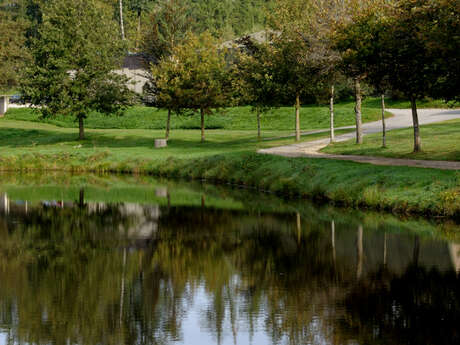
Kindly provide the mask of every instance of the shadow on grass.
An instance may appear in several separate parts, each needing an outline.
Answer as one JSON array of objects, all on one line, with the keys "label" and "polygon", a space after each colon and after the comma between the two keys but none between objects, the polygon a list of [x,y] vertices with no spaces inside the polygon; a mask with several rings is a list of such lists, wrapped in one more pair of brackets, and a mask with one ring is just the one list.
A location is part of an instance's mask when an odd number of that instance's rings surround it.
[{"label": "shadow on grass", "polygon": [[[78,133],[68,132],[70,133],[55,131],[32,129],[6,128],[1,130],[2,134],[0,138],[0,146],[14,148],[27,148],[40,146],[61,144],[80,145],[84,148],[136,148],[154,148],[154,137],[143,136],[87,132],[85,141],[78,141]],[[173,149],[192,150],[208,150],[224,149],[228,150],[238,148],[247,148],[248,142],[248,138],[229,139],[228,141],[213,138],[203,143],[200,142],[199,136],[197,133],[196,138],[184,139],[171,139],[169,142],[169,148]]]},{"label": "shadow on grass", "polygon": [[0,146],[9,147],[25,147],[43,145],[49,145],[67,142],[76,142],[78,138],[78,133],[65,133],[52,131],[33,129],[5,128],[1,129]]}]

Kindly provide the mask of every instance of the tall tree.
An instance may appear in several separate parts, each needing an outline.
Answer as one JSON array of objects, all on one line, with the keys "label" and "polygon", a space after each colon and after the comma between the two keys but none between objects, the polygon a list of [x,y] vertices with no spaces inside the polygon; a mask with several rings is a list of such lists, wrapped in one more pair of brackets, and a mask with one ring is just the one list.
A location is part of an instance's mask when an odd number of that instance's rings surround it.
[{"label": "tall tree", "polygon": [[129,0],[127,6],[129,10],[135,13],[136,17],[136,25],[135,48],[139,48],[141,41],[142,37],[142,19],[143,13],[151,9],[155,0]]},{"label": "tall tree", "polygon": [[273,14],[270,18],[270,22],[273,28],[278,34],[273,43],[278,52],[274,60],[278,65],[277,74],[280,85],[287,85],[282,89],[295,94],[296,120],[296,140],[300,140],[300,100],[305,94],[316,95],[324,83],[324,79],[331,79],[335,68],[337,54],[334,54],[325,40],[328,36],[324,34],[323,28],[318,25],[315,18],[317,12],[313,2],[309,0],[278,0]]},{"label": "tall tree", "polygon": [[25,48],[25,34],[28,26],[25,16],[21,13],[24,7],[16,1],[0,1],[0,64],[0,90],[9,90],[18,86],[20,76],[20,72],[28,58],[28,54]]},{"label": "tall tree", "polygon": [[119,10],[120,26],[121,36],[122,40],[125,40],[125,32],[124,23],[123,0],[119,0]]},{"label": "tall tree", "polygon": [[130,104],[132,98],[127,86],[127,79],[113,71],[120,66],[125,50],[119,39],[114,39],[113,33],[117,25],[112,18],[106,7],[94,0],[49,0],[43,8],[43,21],[38,30],[38,38],[33,39],[30,51],[33,63],[25,69],[24,76],[21,87],[25,99],[38,109],[44,117],[58,115],[70,115],[75,116],[79,123],[79,139],[84,139],[84,120],[93,110],[108,114],[122,111],[126,105]]},{"label": "tall tree", "polygon": [[200,113],[201,121],[201,141],[205,142],[205,115],[211,114],[212,110],[227,106],[232,103],[234,92],[228,65],[223,52],[209,33],[205,33],[199,36],[190,34],[184,43],[174,48],[170,57],[163,57],[158,65],[152,67],[152,75],[155,79],[155,86],[157,90],[156,96],[160,102],[175,102],[176,109],[186,109]]},{"label": "tall tree", "polygon": [[[431,0],[401,0],[396,3],[394,14],[385,23],[381,40],[387,54],[388,81],[391,88],[404,94],[411,101],[414,133],[414,153],[422,150],[417,105],[417,100],[425,97],[434,95],[452,98],[459,94],[458,87],[454,86],[459,84],[459,64],[458,53],[460,30],[458,19],[460,15],[460,8],[458,1],[452,0],[435,1]],[[445,23],[452,23],[452,27]]]},{"label": "tall tree", "polygon": [[[191,23],[188,15],[184,0],[161,0],[150,15],[149,22],[149,28],[145,33],[141,45],[146,64],[157,64],[162,58],[166,59],[170,57],[175,47],[184,42]],[[164,97],[155,97],[158,92],[156,84],[156,76],[149,73],[149,82],[146,93],[152,104],[158,107],[167,109],[168,113],[167,117],[165,138],[169,139],[171,119],[172,113],[179,111],[172,98],[165,99]],[[168,87],[161,92],[167,92],[171,91]]]},{"label": "tall tree", "polygon": [[385,23],[390,13],[389,9],[382,7],[369,12],[356,18],[354,22],[349,24],[346,28],[342,29],[342,42],[347,42],[343,45],[354,48],[348,48],[343,52],[345,63],[349,62],[358,64],[366,71],[366,82],[374,88],[381,98],[382,112],[382,146],[386,147],[385,103],[385,92],[389,89],[389,85],[388,81],[391,62],[388,57],[384,39],[386,32]]},{"label": "tall tree", "polygon": [[146,58],[148,63],[156,63],[164,57],[171,55],[173,48],[184,42],[187,33],[191,27],[191,20],[184,0],[160,0],[150,15],[148,24],[148,28],[144,33],[141,45],[142,51]]},{"label": "tall tree", "polygon": [[241,103],[252,106],[252,111],[256,113],[257,121],[257,127],[258,139],[261,140],[261,115],[277,105],[278,101],[278,86],[274,81],[272,58],[271,45],[267,44],[258,44],[252,41],[248,36],[239,41],[245,47],[245,51],[237,57],[237,77],[239,84]]}]

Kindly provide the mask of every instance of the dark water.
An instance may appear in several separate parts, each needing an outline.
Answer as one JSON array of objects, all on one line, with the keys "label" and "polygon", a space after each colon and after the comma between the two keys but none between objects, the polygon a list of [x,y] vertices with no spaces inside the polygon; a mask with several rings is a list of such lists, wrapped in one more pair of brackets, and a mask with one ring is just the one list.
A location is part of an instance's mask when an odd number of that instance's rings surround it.
[{"label": "dark water", "polygon": [[0,344],[326,344],[460,344],[460,230],[457,224],[436,224],[425,221],[403,221],[377,214],[355,213],[314,206],[305,202],[285,203],[274,197],[248,192],[197,185],[140,180],[89,178],[68,178],[56,185],[56,179],[31,183],[27,178],[18,180],[4,177],[0,187]]}]

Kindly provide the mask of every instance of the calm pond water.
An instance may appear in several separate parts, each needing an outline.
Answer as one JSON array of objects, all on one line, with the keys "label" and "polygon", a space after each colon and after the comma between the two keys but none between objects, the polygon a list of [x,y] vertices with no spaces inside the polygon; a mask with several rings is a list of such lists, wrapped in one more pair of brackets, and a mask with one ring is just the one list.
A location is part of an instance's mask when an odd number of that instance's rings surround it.
[{"label": "calm pond water", "polygon": [[175,183],[144,178],[58,176],[0,176],[0,344],[255,344],[460,344],[460,228],[457,224],[409,220],[403,221],[379,214],[358,213],[326,207],[316,207],[307,202],[284,202],[275,197],[252,192],[188,183]]}]

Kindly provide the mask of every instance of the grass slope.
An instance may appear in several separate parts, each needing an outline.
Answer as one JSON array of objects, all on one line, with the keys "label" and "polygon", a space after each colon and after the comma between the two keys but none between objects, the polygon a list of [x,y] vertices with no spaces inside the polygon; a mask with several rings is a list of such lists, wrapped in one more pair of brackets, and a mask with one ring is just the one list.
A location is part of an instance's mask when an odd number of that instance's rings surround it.
[{"label": "grass slope", "polygon": [[[98,160],[109,156],[111,161],[121,162],[134,159],[143,160],[147,159],[164,160],[170,157],[181,158],[196,158],[225,153],[252,152],[258,149],[294,143],[294,139],[290,137],[283,139],[270,139],[271,136],[290,135],[290,132],[265,132],[265,139],[258,143],[255,131],[237,131],[211,130],[207,131],[207,143],[200,144],[200,130],[180,130],[172,131],[168,147],[163,149],[154,149],[153,138],[163,137],[163,131],[139,129],[131,130],[110,129],[106,130],[92,129],[87,131],[87,139],[83,141],[77,141],[77,134],[74,128],[61,128],[51,125],[20,121],[13,121],[6,119],[0,119],[0,144],[1,156],[18,157],[26,153],[36,155],[54,155],[58,154],[70,157],[74,155],[92,160]],[[327,137],[329,133],[321,133],[302,137],[304,141]],[[18,160],[23,163],[27,164],[26,160]],[[346,130],[337,132],[339,133],[350,131]]]},{"label": "grass slope", "polygon": [[[107,116],[97,113],[91,113],[85,122],[86,128],[103,129],[164,129],[167,115],[166,111],[146,107],[136,106],[128,109],[123,116]],[[206,122],[207,129],[244,130],[253,130],[257,128],[256,114],[252,112],[250,107],[233,107],[207,117]],[[292,131],[295,123],[294,107],[282,107],[270,111],[262,116],[262,131]],[[41,119],[38,113],[26,108],[10,109],[7,115],[7,119],[47,123],[66,128],[75,128],[79,126],[72,117],[65,117]],[[301,111],[301,129],[306,130],[329,128],[329,109],[325,106],[304,106]],[[354,106],[352,102],[336,104],[335,115],[335,127],[354,125]],[[172,116],[171,129],[200,129],[200,120],[199,116],[186,115],[188,116]],[[366,122],[379,120],[381,115],[380,110],[374,107],[363,107],[363,121]]]},{"label": "grass slope", "polygon": [[359,155],[376,156],[396,158],[423,159],[428,160],[439,160],[460,161],[460,120],[453,120],[444,123],[427,125],[421,126],[422,146],[423,151],[418,153],[413,153],[413,129],[394,130],[387,133],[387,148],[382,148],[382,141],[381,134],[377,134],[369,135],[364,138],[364,144],[357,146],[353,140],[345,142],[332,144],[321,151],[328,153],[350,155]]}]

